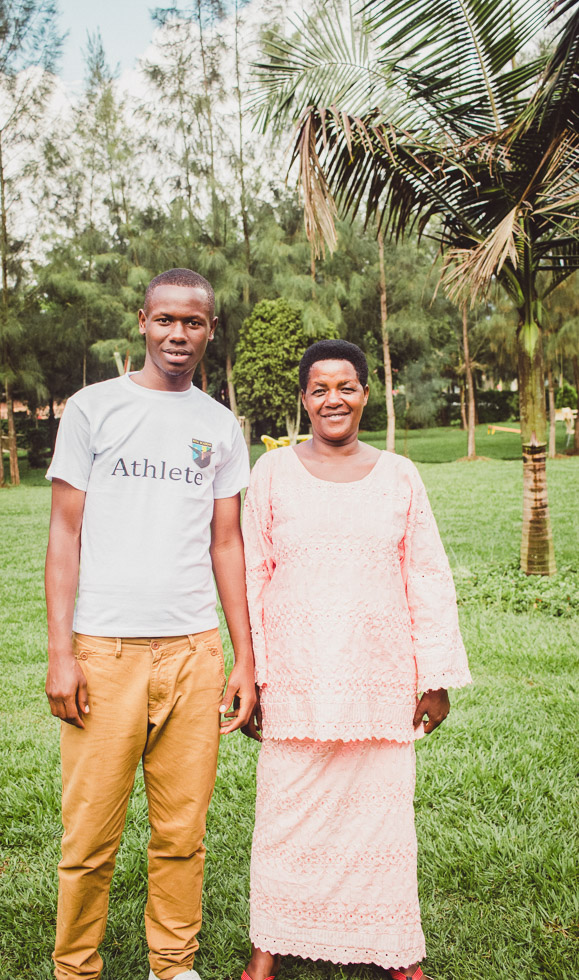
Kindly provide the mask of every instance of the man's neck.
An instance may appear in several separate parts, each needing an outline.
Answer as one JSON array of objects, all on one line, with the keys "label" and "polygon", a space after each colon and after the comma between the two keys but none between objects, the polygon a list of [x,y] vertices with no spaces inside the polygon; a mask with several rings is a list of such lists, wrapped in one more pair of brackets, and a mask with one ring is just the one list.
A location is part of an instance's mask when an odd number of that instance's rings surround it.
[{"label": "man's neck", "polygon": [[158,372],[153,368],[149,368],[146,364],[141,371],[131,373],[130,380],[139,385],[146,388],[160,391],[175,392],[181,392],[190,390],[192,382],[193,372],[173,377]]}]

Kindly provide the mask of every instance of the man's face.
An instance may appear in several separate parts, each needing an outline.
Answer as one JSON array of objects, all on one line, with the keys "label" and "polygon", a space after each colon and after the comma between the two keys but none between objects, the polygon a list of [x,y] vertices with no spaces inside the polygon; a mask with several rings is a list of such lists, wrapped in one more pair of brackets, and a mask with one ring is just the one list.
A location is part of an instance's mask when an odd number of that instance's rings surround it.
[{"label": "man's face", "polygon": [[153,291],[147,311],[139,310],[139,330],[146,340],[146,358],[144,371],[163,386],[170,388],[187,386],[190,382],[196,367],[204,355],[208,341],[213,338],[217,320],[212,314],[207,293],[201,288],[186,287],[173,285],[160,285]]}]

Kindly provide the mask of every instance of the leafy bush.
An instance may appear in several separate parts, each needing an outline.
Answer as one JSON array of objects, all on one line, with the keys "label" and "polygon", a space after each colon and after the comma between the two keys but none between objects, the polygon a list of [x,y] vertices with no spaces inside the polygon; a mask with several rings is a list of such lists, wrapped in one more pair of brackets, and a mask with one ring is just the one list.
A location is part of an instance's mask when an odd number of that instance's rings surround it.
[{"label": "leafy bush", "polygon": [[555,398],[556,408],[560,408],[569,407],[573,409],[577,409],[577,390],[571,385],[564,381],[562,385],[557,389]]},{"label": "leafy bush", "polygon": [[561,568],[557,574],[550,577],[528,576],[514,563],[507,565],[490,566],[485,570],[466,576],[455,575],[455,580],[459,605],[483,604],[487,608],[496,607],[500,609],[517,613],[535,612],[554,617],[567,617],[576,616],[579,612],[579,571],[569,566]]},{"label": "leafy bush", "polygon": [[233,374],[240,411],[254,422],[266,422],[281,427],[287,416],[295,418],[299,395],[298,368],[299,362],[308,344],[308,338],[305,333],[300,312],[282,299],[260,301],[243,324],[236,350],[237,356]]}]

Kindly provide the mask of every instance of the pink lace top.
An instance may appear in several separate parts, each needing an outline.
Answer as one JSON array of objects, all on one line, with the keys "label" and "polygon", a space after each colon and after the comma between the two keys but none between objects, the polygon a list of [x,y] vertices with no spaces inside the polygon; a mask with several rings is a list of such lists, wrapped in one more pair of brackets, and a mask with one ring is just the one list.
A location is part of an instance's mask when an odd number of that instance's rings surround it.
[{"label": "pink lace top", "polygon": [[453,579],[422,481],[414,464],[404,457],[382,451],[371,473],[355,483],[337,483],[318,479],[309,473],[290,446],[264,454],[254,468],[245,501],[243,526],[247,568],[247,587],[256,665],[256,683],[260,686],[264,737],[280,739],[354,740],[380,737],[406,743],[422,735],[411,725],[418,691],[463,686],[471,681],[459,628]]}]

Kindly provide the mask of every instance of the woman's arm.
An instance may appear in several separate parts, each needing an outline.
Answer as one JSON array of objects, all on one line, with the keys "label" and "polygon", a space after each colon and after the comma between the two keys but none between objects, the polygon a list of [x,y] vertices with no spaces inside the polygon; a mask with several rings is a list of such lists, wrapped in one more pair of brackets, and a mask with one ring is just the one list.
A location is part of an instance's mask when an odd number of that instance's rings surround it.
[{"label": "woman's arm", "polygon": [[460,632],[454,584],[449,564],[423,482],[414,468],[411,477],[412,497],[408,515],[404,547],[403,573],[405,580],[408,605],[412,623],[412,632],[417,673],[417,690],[431,694],[441,692],[439,699],[445,703],[447,687],[461,687],[471,682],[465,649]]},{"label": "woman's arm", "polygon": [[245,553],[247,593],[256,669],[256,684],[260,687],[267,683],[267,654],[265,641],[263,615],[264,598],[275,568],[275,562],[273,557],[271,491],[270,467],[258,464],[253,470],[249,487],[245,497],[243,519],[243,534]]}]

